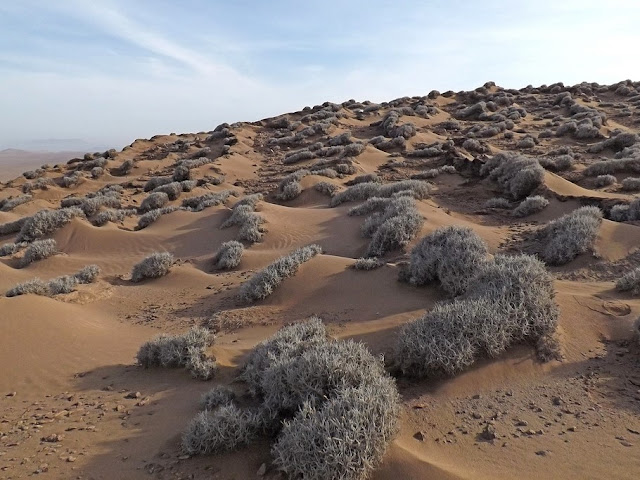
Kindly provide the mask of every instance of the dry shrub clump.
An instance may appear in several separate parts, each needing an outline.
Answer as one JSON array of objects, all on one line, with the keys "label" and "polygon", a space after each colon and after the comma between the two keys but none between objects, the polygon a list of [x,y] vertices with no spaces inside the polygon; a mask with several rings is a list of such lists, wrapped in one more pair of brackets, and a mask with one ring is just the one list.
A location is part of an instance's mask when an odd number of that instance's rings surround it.
[{"label": "dry shrub clump", "polygon": [[252,303],[256,301],[267,297],[287,278],[295,275],[300,265],[310,260],[322,251],[320,245],[311,245],[299,248],[287,255],[279,258],[262,270],[258,272],[241,286],[238,296],[243,303]]},{"label": "dry shrub clump", "polygon": [[88,265],[76,273],[71,275],[64,275],[53,279],[48,282],[45,282],[38,278],[36,278],[15,286],[6,293],[6,297],[11,297],[26,294],[33,294],[47,296],[53,296],[72,292],[78,284],[87,284],[95,282],[100,272],[98,265]]},{"label": "dry shrub clump", "polygon": [[424,285],[435,280],[439,280],[443,289],[452,296],[463,294],[470,280],[487,261],[488,251],[486,243],[474,232],[469,228],[454,225],[440,228],[423,238],[412,250],[409,265],[406,271],[401,272],[401,280],[405,280],[414,285]]},{"label": "dry shrub clump", "polygon": [[595,186],[599,188],[612,185],[616,183],[617,180],[615,176],[611,175],[598,175],[595,180]]},{"label": "dry shrub clump", "polygon": [[147,212],[139,217],[136,229],[139,230],[143,229],[154,223],[156,221],[162,216],[173,212],[179,209],[177,206],[168,206],[165,207],[154,209]]},{"label": "dry shrub clump", "polygon": [[203,410],[213,411],[219,407],[232,404],[236,397],[235,393],[227,387],[217,385],[203,395],[200,403]]},{"label": "dry shrub clump", "polygon": [[3,257],[11,255],[26,247],[28,244],[27,242],[17,243],[13,243],[11,242],[0,246],[0,257]]},{"label": "dry shrub clump", "polygon": [[338,186],[332,183],[324,181],[322,181],[314,185],[315,190],[327,196],[332,197],[338,190]]},{"label": "dry shrub clump", "polygon": [[379,268],[386,264],[375,257],[370,257],[364,258],[364,257],[356,260],[352,267],[357,270],[363,270],[367,271]]},{"label": "dry shrub clump", "polygon": [[241,260],[244,251],[244,247],[239,241],[232,240],[222,244],[220,248],[213,258],[213,264],[216,269],[231,269],[237,267]]},{"label": "dry shrub clump", "polygon": [[142,202],[140,206],[140,211],[144,213],[152,210],[161,208],[165,206],[169,201],[169,196],[164,192],[155,192],[148,195]]},{"label": "dry shrub clump", "polygon": [[227,228],[233,226],[239,226],[238,239],[253,243],[261,241],[265,230],[262,226],[265,221],[264,217],[255,212],[256,207],[259,202],[263,200],[262,194],[248,195],[241,199],[233,206],[231,215],[225,221],[220,228]]},{"label": "dry shrub clump", "polygon": [[539,231],[538,235],[543,246],[541,257],[546,263],[554,265],[562,265],[568,263],[580,254],[584,253],[593,246],[600,226],[602,222],[602,212],[599,208],[591,206],[584,206],[549,223]]},{"label": "dry shrub clump", "polygon": [[156,252],[144,258],[144,259],[133,267],[131,279],[134,282],[139,282],[146,278],[158,278],[168,274],[174,262],[174,258],[172,254],[167,252]]},{"label": "dry shrub clump", "polygon": [[629,177],[622,179],[621,185],[623,190],[628,191],[635,191],[640,190],[640,178]]},{"label": "dry shrub clump", "polygon": [[182,207],[194,212],[198,212],[212,206],[217,206],[226,202],[229,196],[235,195],[235,193],[230,190],[224,190],[216,193],[212,192],[199,196],[183,199],[182,203]]},{"label": "dry shrub clump", "polygon": [[333,341],[328,338],[321,319],[313,318],[306,322],[285,327],[255,348],[244,366],[241,378],[261,403],[258,408],[241,410],[227,402],[212,412],[206,411],[194,419],[183,436],[183,450],[188,454],[208,453],[234,449],[249,442],[264,431],[277,437],[272,449],[275,466],[290,478],[359,480],[367,478],[381,460],[397,428],[397,421],[400,409],[399,398],[395,384],[385,371],[382,362],[374,357],[363,345],[352,341]]},{"label": "dry shrub clump", "polygon": [[18,235],[17,242],[30,242],[53,233],[67,224],[75,217],[85,218],[84,212],[79,208],[73,207],[56,210],[41,210],[31,217],[27,218],[24,222]]},{"label": "dry shrub clump", "polygon": [[0,211],[7,212],[12,210],[18,206],[22,204],[26,203],[32,199],[32,196],[27,194],[28,195],[20,195],[16,197],[5,199],[0,200]]},{"label": "dry shrub clump", "polygon": [[544,170],[537,160],[519,155],[501,153],[496,155],[487,161],[481,168],[480,174],[488,177],[497,182],[504,192],[509,194],[512,198],[517,200],[527,196],[534,190],[544,182]]},{"label": "dry shrub clump", "polygon": [[194,327],[184,334],[175,336],[163,334],[141,346],[137,354],[137,363],[146,368],[156,367],[173,368],[186,368],[194,377],[204,380],[208,380],[213,377],[216,367],[215,359],[206,355],[206,349],[213,344],[214,337],[206,328]]},{"label": "dry shrub clump", "polygon": [[276,199],[283,201],[291,200],[298,197],[302,192],[302,187],[299,180],[312,173],[307,169],[300,169],[288,175],[281,180],[278,186],[278,191],[275,195]]},{"label": "dry shrub clump", "polygon": [[350,210],[349,215],[373,213],[366,218],[362,228],[363,237],[372,238],[366,253],[367,257],[381,256],[389,251],[404,247],[419,233],[424,221],[416,207],[415,200],[410,196],[397,196],[393,198],[385,198],[373,197],[368,199],[362,206]]},{"label": "dry shrub clump", "polygon": [[504,198],[499,197],[495,197],[488,200],[484,203],[484,208],[499,209],[507,209],[511,208],[511,202]]},{"label": "dry shrub clump", "polygon": [[531,215],[540,212],[544,209],[549,205],[549,201],[541,195],[534,196],[528,197],[519,204],[513,211],[513,215],[517,217],[523,217]]},{"label": "dry shrub clump", "polygon": [[616,290],[621,291],[630,291],[634,295],[640,294],[640,267],[632,270],[628,272],[618,279],[616,283]]},{"label": "dry shrub clump", "polygon": [[137,211],[134,209],[109,209],[98,213],[92,220],[93,225],[98,227],[103,226],[109,222],[115,223],[124,221],[125,218],[136,215]]},{"label": "dry shrub clump", "polygon": [[419,180],[405,180],[392,183],[384,184],[373,182],[362,183],[351,186],[345,190],[333,196],[330,203],[331,208],[346,202],[366,200],[372,197],[383,197],[387,198],[398,192],[407,191],[411,191],[414,198],[421,199],[429,196],[431,189],[431,184],[427,182]]},{"label": "dry shrub clump", "polygon": [[57,251],[57,242],[53,239],[47,239],[43,240],[37,240],[29,244],[20,263],[20,267],[25,267],[36,261],[42,260],[54,255]]},{"label": "dry shrub clump", "polygon": [[529,255],[506,256],[498,254],[493,261],[484,262],[469,282],[465,294],[447,303],[439,303],[423,317],[405,326],[400,335],[397,346],[397,361],[404,374],[419,377],[430,377],[455,374],[463,370],[482,357],[495,357],[514,344],[526,342],[537,346],[539,356],[548,359],[550,354],[548,347],[554,344],[553,336],[557,326],[558,310],[554,300],[553,280],[540,261]]}]

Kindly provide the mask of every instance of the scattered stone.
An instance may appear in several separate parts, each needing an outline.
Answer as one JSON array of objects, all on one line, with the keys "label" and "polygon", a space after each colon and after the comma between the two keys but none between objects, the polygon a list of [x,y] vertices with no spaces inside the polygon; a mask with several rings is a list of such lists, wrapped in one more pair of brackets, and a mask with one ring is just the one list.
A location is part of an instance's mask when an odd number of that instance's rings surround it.
[{"label": "scattered stone", "polygon": [[141,393],[139,392],[130,392],[124,397],[127,399],[137,399],[141,397]]},{"label": "scattered stone", "polygon": [[483,430],[479,435],[479,439],[483,440],[484,441],[491,441],[497,438],[496,430],[494,426],[490,424],[487,424]]},{"label": "scattered stone", "polygon": [[71,455],[69,455],[66,459],[67,462],[72,463],[76,461],[78,459],[75,456]]},{"label": "scattered stone", "polygon": [[265,475],[266,474],[266,470],[267,468],[266,463],[262,463],[262,464],[258,470],[257,472],[257,476],[261,477]]},{"label": "scattered stone", "polygon": [[125,410],[125,406],[121,404],[119,404],[115,407],[115,411],[117,412],[121,412]]},{"label": "scattered stone", "polygon": [[64,435],[58,434],[52,434],[41,438],[41,441],[45,442],[52,443],[60,442],[64,437]]},{"label": "scattered stone", "polygon": [[8,397],[13,397],[17,395],[17,392],[13,391],[14,392],[10,392],[5,395]]},{"label": "scattered stone", "polygon": [[419,431],[420,432],[415,433],[413,437],[418,440],[421,441],[425,441],[426,437],[423,432]]},{"label": "scattered stone", "polygon": [[517,420],[515,424],[516,426],[520,427],[524,427],[528,426],[528,422],[523,420]]},{"label": "scattered stone", "polygon": [[547,456],[547,455],[549,452],[545,450],[541,450],[534,452],[539,456]]},{"label": "scattered stone", "polygon": [[570,426],[567,430],[570,432],[575,432],[577,431],[577,427],[573,426],[571,428]]},{"label": "scattered stone", "polygon": [[561,405],[565,403],[563,399],[562,398],[558,396],[554,396],[552,399],[552,401],[553,405],[557,406]]},{"label": "scattered stone", "polygon": [[632,429],[627,427],[627,430],[631,433],[636,435],[640,435],[640,431]]},{"label": "scattered stone", "polygon": [[473,418],[476,419],[482,419],[482,415],[476,412],[473,412],[472,415]]}]

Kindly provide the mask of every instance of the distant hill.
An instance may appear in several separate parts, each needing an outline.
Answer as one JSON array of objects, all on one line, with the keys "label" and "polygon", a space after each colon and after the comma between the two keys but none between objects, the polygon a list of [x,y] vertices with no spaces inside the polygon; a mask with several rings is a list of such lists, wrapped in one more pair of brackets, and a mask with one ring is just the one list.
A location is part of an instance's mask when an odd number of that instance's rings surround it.
[{"label": "distant hill", "polygon": [[6,181],[20,175],[22,172],[36,168],[47,163],[52,164],[63,163],[72,158],[84,155],[85,151],[61,151],[57,152],[45,151],[32,151],[9,148],[0,151],[0,181]]}]

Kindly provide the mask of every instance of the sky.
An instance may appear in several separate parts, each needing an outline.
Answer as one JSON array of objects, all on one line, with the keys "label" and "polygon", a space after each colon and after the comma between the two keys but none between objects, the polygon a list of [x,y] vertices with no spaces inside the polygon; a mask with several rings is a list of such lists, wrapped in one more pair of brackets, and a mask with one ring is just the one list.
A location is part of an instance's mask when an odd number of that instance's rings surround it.
[{"label": "sky", "polygon": [[640,3],[635,0],[439,1],[325,0],[321,1],[261,0],[55,0],[0,0],[0,148],[64,148],[72,144],[120,148],[138,138],[148,138],[159,133],[209,131],[222,122],[253,121],[329,101],[340,102],[350,99],[384,101],[407,95],[425,95],[432,90],[469,90],[491,80],[508,89],[563,81],[567,86],[584,81],[606,84],[640,77],[637,49],[640,44]]}]

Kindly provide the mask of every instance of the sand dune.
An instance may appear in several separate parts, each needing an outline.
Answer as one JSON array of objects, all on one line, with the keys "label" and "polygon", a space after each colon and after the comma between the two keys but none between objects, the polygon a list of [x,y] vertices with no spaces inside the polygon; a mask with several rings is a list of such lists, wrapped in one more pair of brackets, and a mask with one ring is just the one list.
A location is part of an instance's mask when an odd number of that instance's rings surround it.
[{"label": "sand dune", "polygon": [[[640,298],[615,290],[615,280],[637,265],[640,228],[635,217],[616,218],[614,211],[634,202],[636,192],[622,189],[622,180],[634,172],[616,172],[616,182],[599,189],[583,169],[602,158],[613,159],[617,152],[608,146],[594,154],[593,146],[621,131],[637,133],[637,123],[610,105],[627,101],[613,89],[589,85],[505,91],[489,83],[474,92],[406,98],[379,105],[329,104],[259,122],[224,125],[211,132],[139,139],[123,151],[43,170],[36,179],[18,177],[0,187],[0,201],[10,202],[27,192],[32,196],[14,208],[0,207],[0,226],[72,202],[89,212],[43,234],[56,241],[56,254],[23,267],[24,247],[0,258],[0,292],[36,277],[48,281],[95,263],[101,270],[96,282],[75,285],[71,293],[50,296],[30,294],[0,298],[0,460],[3,478],[23,478],[46,469],[50,478],[198,478],[253,479],[264,462],[266,478],[281,478],[272,462],[268,437],[235,452],[189,458],[180,451],[180,437],[190,419],[198,412],[200,396],[214,385],[227,385],[239,395],[242,406],[251,402],[243,383],[234,381],[252,349],[283,325],[319,315],[333,338],[361,340],[374,355],[383,355],[397,382],[402,401],[399,431],[371,479],[637,478],[640,440],[638,346],[632,342],[632,325],[640,310]],[[560,314],[557,334],[563,359],[540,363],[531,345],[516,345],[495,358],[483,358],[454,378],[410,379],[395,371],[396,342],[402,327],[451,297],[436,281],[420,288],[398,280],[412,249],[423,237],[451,224],[469,228],[486,242],[490,255],[522,253],[545,255],[539,229],[585,205],[599,206],[604,215],[590,244],[563,265],[549,264]],[[383,266],[369,271],[352,268],[357,259],[366,255],[372,239],[362,235],[368,216],[349,215],[350,209],[363,203],[363,196],[331,208],[331,196],[315,188],[322,181],[341,193],[365,174],[385,186],[417,176],[430,183],[429,192],[410,202],[425,221],[400,248],[393,247],[379,257]],[[216,342],[206,351],[217,358],[218,370],[212,381],[199,381],[180,369],[142,369],[134,359],[141,344],[160,333],[180,334],[198,324],[216,332]],[[301,265],[266,298],[248,305],[238,301],[238,291],[248,278],[283,255],[308,244],[320,244],[322,252]],[[499,152],[525,156],[546,166],[535,186],[514,196],[504,178],[480,175],[481,166]],[[152,252],[171,252],[176,260],[166,277],[131,282],[131,268]],[[149,179],[164,184],[173,197],[159,207],[174,206],[144,228],[138,227]],[[237,202],[256,192],[264,196],[255,205],[257,241],[249,241],[241,225],[224,226]],[[558,93],[570,91],[575,105],[587,105],[592,137],[557,133],[574,115],[565,104],[553,106]],[[213,256],[223,243],[240,238],[245,248],[239,265],[229,270],[215,270]],[[545,197],[549,205],[521,217],[513,213],[520,200],[537,194]],[[114,197],[129,213],[97,227],[97,213],[114,208]],[[17,240],[15,228],[0,237],[0,247]],[[0,165],[1,178],[12,178],[21,173]],[[483,115],[461,113],[481,101]],[[486,207],[486,201],[499,197],[504,208]],[[95,196],[106,204],[91,210],[90,199]],[[570,156],[567,166],[553,166],[560,156]],[[300,178],[286,187],[286,176],[297,172]],[[395,125],[386,124],[392,110],[398,113]],[[607,122],[599,125],[596,112],[606,113]],[[304,151],[297,163],[285,155]],[[482,437],[488,426],[496,430],[494,437]],[[406,139],[394,129],[406,126]],[[617,155],[637,156],[633,149]]]}]

